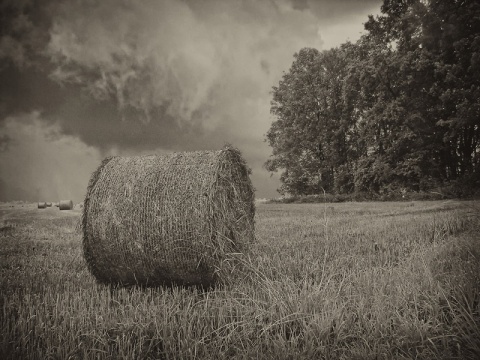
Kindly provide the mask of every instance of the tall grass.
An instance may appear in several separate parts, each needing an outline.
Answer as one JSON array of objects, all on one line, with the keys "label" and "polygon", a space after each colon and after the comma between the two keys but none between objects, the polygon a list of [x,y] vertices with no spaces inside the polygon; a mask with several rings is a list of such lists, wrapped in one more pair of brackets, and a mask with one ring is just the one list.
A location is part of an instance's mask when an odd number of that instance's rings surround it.
[{"label": "tall grass", "polygon": [[0,230],[0,327],[0,359],[207,359],[212,358],[265,359],[480,359],[480,251],[478,203],[449,201],[445,202],[312,204],[262,204],[257,207],[257,242],[250,256],[244,260],[235,281],[212,290],[148,288],[113,289],[97,284],[87,270],[81,252],[81,236],[75,228],[78,217],[52,218],[33,218],[34,212],[12,224],[4,223]]}]

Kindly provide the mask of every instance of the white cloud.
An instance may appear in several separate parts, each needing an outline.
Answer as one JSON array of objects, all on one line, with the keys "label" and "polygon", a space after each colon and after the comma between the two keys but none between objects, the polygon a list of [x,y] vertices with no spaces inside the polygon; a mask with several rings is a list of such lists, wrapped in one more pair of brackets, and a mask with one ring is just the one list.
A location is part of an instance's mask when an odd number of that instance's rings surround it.
[{"label": "white cloud", "polygon": [[215,123],[219,121],[217,112],[225,112],[225,95],[242,103],[245,98],[262,96],[268,102],[268,91],[291,61],[293,53],[304,46],[321,46],[312,14],[295,11],[287,7],[275,8],[268,2],[202,2],[201,11],[183,2],[166,0],[122,3],[128,5],[118,6],[118,1],[107,0],[93,3],[69,2],[65,4],[61,13],[55,20],[48,50],[59,66],[54,75],[60,81],[81,81],[97,96],[108,94],[115,97],[120,107],[132,106],[149,114],[154,107],[167,106],[169,115],[173,116],[179,121],[199,121],[200,113],[208,112],[210,121]]},{"label": "white cloud", "polygon": [[28,199],[34,201],[57,201],[61,199],[71,199],[77,202],[83,200],[90,175],[101,162],[101,154],[94,148],[87,146],[75,137],[61,135],[58,126],[45,124],[41,119],[41,113],[36,112],[6,118],[2,128],[2,133],[11,138],[12,142],[7,151],[0,152],[0,166],[1,180],[5,183],[37,199]]}]

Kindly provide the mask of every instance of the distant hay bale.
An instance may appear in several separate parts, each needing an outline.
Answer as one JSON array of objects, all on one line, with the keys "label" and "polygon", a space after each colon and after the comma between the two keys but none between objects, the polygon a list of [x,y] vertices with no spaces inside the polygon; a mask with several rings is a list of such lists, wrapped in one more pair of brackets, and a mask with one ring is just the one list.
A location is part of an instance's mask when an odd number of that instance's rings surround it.
[{"label": "distant hay bale", "polygon": [[46,207],[46,203],[44,202],[38,202],[38,209],[45,209]]},{"label": "distant hay bale", "polygon": [[206,287],[227,279],[236,266],[235,257],[247,251],[254,238],[254,190],[250,181],[248,169],[238,150],[228,146],[222,150],[176,153],[163,155],[106,158],[91,177],[84,203],[82,222],[84,256],[91,272],[100,283],[128,285],[193,285]]},{"label": "distant hay bale", "polygon": [[58,206],[60,210],[69,210],[73,209],[73,201],[71,200],[60,200]]},{"label": "distant hay bale", "polygon": [[47,202],[46,205],[46,207],[52,207],[52,203],[51,202]]}]

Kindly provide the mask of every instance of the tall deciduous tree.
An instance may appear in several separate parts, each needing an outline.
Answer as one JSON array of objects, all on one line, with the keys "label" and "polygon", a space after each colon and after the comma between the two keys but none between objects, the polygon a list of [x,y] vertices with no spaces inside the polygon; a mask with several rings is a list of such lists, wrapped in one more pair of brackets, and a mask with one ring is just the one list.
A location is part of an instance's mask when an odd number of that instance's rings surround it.
[{"label": "tall deciduous tree", "polygon": [[290,70],[283,77],[278,87],[274,87],[271,111],[277,118],[267,134],[267,139],[273,150],[273,154],[266,164],[267,169],[273,171],[282,170],[282,191],[297,194],[319,193],[323,189],[342,193],[356,191],[377,193],[406,187],[415,190],[425,190],[454,182],[480,188],[480,2],[473,0],[384,0],[381,16],[370,17],[365,24],[367,34],[354,44],[347,43],[338,48],[320,52],[314,49],[303,49],[297,54]]},{"label": "tall deciduous tree", "polygon": [[437,177],[434,169],[438,169],[438,151],[435,146],[438,141],[436,121],[429,113],[436,100],[427,91],[433,83],[434,68],[431,56],[422,50],[421,43],[416,30],[420,25],[419,15],[426,10],[420,2],[412,13],[414,1],[386,3],[382,10],[391,14],[375,19],[371,16],[365,27],[370,32],[356,43],[360,48],[358,61],[361,65],[356,71],[361,83],[361,108],[364,119],[362,133],[368,147],[368,153],[359,159],[355,179],[356,190],[378,192],[383,189],[388,190],[405,187],[418,190],[432,185],[432,174]]},{"label": "tall deciduous tree", "polygon": [[[409,159],[406,164],[402,164],[401,158],[395,158],[396,167],[410,172],[414,168],[421,171],[417,172],[418,184],[430,186],[434,183],[444,183],[462,177],[478,177],[480,171],[478,159],[480,151],[479,145],[480,115],[479,97],[480,81],[479,64],[480,54],[480,2],[469,0],[433,0],[429,1],[411,0],[394,1],[385,0],[382,9],[383,16],[376,19],[371,17],[364,27],[370,32],[366,37],[377,44],[387,44],[394,45],[387,61],[396,62],[395,73],[400,82],[396,87],[403,107],[406,111],[400,120],[415,134],[415,146],[408,147]],[[416,164],[411,163],[411,159],[417,159]]]},{"label": "tall deciduous tree", "polygon": [[271,112],[277,117],[267,134],[267,141],[273,149],[273,156],[266,162],[266,168],[271,171],[282,170],[281,179],[283,184],[280,191],[295,194],[312,194],[319,193],[321,189],[332,190],[334,185],[335,170],[348,162],[355,148],[352,144],[356,139],[354,108],[346,104],[344,95],[343,82],[347,72],[350,44],[337,49],[320,52],[315,49],[306,48],[294,55],[295,59],[288,73],[285,73],[278,87],[273,88],[273,99],[271,103]]}]

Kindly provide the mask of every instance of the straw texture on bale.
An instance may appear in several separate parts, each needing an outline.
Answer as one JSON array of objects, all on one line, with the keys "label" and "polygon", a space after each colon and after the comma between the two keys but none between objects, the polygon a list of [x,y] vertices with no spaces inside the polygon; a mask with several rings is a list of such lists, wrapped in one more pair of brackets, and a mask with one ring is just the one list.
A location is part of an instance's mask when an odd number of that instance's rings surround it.
[{"label": "straw texture on bale", "polygon": [[59,205],[60,206],[58,206],[60,210],[69,210],[73,209],[73,201],[71,200],[60,200]]},{"label": "straw texture on bale", "polygon": [[237,149],[228,146],[219,151],[203,151],[132,157],[112,157],[105,159],[91,177],[84,203],[82,219],[84,256],[91,272],[102,283],[129,285],[192,285],[209,286],[225,279],[235,266],[234,257],[247,251],[254,238],[254,192],[249,176],[249,170]]},{"label": "straw texture on bale", "polygon": [[38,209],[45,209],[47,206],[45,202],[38,202]]}]

